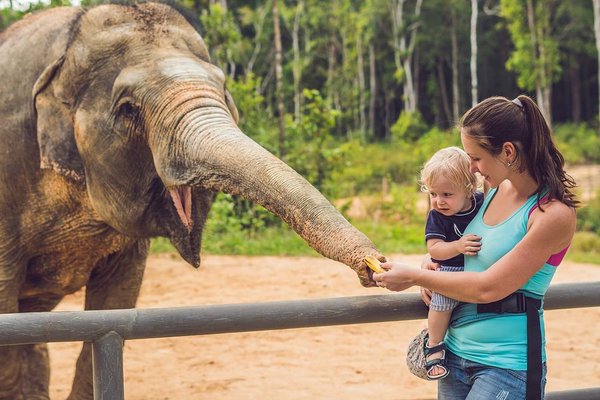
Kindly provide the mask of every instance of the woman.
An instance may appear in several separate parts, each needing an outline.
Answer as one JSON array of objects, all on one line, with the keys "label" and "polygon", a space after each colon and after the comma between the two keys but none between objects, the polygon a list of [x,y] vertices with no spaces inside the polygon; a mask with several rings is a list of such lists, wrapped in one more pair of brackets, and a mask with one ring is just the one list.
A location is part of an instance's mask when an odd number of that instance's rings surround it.
[{"label": "woman", "polygon": [[[467,303],[454,311],[451,324],[445,339],[445,357],[450,375],[438,383],[438,399],[543,399],[545,380],[545,362],[542,300],[552,278],[574,235],[576,223],[575,208],[579,205],[572,192],[575,182],[563,171],[564,159],[553,143],[550,130],[536,104],[528,97],[522,95],[512,101],[502,97],[488,98],[467,111],[460,123],[462,145],[471,159],[471,171],[480,173],[491,188],[478,214],[463,233],[482,236],[480,251],[475,256],[465,257],[465,272],[439,272],[428,269],[414,270],[393,262],[382,264],[387,272],[373,275],[378,285],[397,292],[417,284],[451,298]],[[428,304],[430,292],[424,291],[423,298]]]}]

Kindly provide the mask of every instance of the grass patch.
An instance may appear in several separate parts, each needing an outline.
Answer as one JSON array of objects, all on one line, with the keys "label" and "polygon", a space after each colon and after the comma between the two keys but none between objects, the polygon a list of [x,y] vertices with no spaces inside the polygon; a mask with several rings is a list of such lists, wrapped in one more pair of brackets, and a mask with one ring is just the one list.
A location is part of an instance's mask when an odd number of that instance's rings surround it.
[{"label": "grass patch", "polygon": [[[262,255],[285,256],[316,256],[319,254],[307,245],[294,231],[287,227],[278,227],[266,228],[259,233],[251,233],[247,231],[231,231],[215,233],[207,230],[203,237],[202,252],[207,254],[224,255]],[[177,251],[167,238],[156,238],[151,241],[150,253],[170,253]]]},{"label": "grass patch", "polygon": [[[318,256],[317,252],[308,246],[303,239],[287,226],[265,228],[258,233],[236,230],[223,231],[221,227],[218,232],[207,229],[204,235],[202,252],[208,254],[231,255],[262,255],[285,256]],[[400,253],[426,253],[423,236],[423,227],[418,225],[384,224],[366,221],[354,221],[353,224],[376,244],[383,254]],[[151,241],[150,253],[166,253],[177,252],[169,240],[164,238],[156,238]]]},{"label": "grass patch", "polygon": [[577,262],[597,264],[600,264],[600,236],[591,232],[576,232],[571,246],[567,254],[567,259]]},{"label": "grass patch", "polygon": [[427,252],[424,239],[424,226],[419,224],[389,223],[381,223],[364,220],[352,222],[354,226],[365,234],[379,249],[384,255],[393,253],[414,254],[424,254]]},{"label": "grass patch", "polygon": [[[284,225],[280,227],[271,227],[265,228],[259,233],[250,233],[246,231],[211,232],[209,228],[205,231],[202,253],[222,255],[261,255],[284,256],[318,256],[317,252],[311,248],[290,228]],[[386,223],[380,223],[369,220],[352,221],[353,225],[373,241],[384,255],[396,253],[411,254],[426,254],[426,249],[423,237],[423,226],[418,224]],[[600,236],[590,232],[576,232],[573,242],[567,254],[567,259],[574,262],[600,264]],[[150,253],[172,253],[177,251],[167,238],[156,238],[151,241]]]}]

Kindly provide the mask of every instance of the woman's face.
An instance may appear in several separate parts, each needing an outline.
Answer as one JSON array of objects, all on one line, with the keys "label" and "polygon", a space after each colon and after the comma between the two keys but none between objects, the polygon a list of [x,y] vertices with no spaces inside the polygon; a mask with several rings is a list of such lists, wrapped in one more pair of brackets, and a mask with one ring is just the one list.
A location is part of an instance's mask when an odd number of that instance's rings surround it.
[{"label": "woman's face", "polygon": [[470,166],[470,170],[474,173],[479,172],[491,188],[496,188],[503,181],[507,178],[507,169],[504,163],[498,158],[482,147],[470,136],[466,134],[463,127],[461,130],[461,139],[463,148],[469,156],[471,161]]}]

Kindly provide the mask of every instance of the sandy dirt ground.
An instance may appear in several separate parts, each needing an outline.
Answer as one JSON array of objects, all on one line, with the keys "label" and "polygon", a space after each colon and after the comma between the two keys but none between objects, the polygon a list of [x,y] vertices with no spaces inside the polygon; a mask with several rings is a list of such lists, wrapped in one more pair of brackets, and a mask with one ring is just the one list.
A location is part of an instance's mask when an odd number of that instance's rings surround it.
[{"label": "sandy dirt ground", "polygon": [[[426,399],[436,397],[436,384],[413,377],[404,366],[406,344],[426,323],[422,320],[286,330],[157,339],[134,340],[126,342],[124,352],[125,397],[129,400],[176,399],[234,400],[283,399],[332,399]],[[163,255],[150,257],[138,307],[147,308],[276,301],[382,294],[390,293],[381,288],[361,288],[353,272],[344,265],[324,258],[310,257],[281,258],[277,257],[205,256],[201,268],[195,271],[176,256]],[[600,364],[598,358],[600,308],[551,311],[546,312],[549,364],[547,391],[600,386]],[[51,399],[65,399],[68,393],[80,343],[54,343],[49,345],[52,368],[51,385]],[[560,267],[553,282],[600,281],[600,266],[566,263]],[[79,292],[65,298],[58,310],[77,310],[82,308],[83,293]],[[416,266],[420,257],[396,255],[391,259],[399,259]]]}]

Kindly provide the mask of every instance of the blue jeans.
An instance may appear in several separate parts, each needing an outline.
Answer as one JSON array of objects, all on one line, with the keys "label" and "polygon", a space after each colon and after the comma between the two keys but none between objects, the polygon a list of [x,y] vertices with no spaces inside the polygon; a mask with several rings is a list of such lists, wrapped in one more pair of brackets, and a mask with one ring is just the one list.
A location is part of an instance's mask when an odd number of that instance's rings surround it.
[{"label": "blue jeans", "polygon": [[[491,367],[467,360],[447,351],[446,355],[447,365],[450,375],[438,382],[438,400],[524,400],[526,396],[526,371],[518,371]],[[546,382],[546,364],[543,362],[542,379],[542,395],[543,395]]]}]

